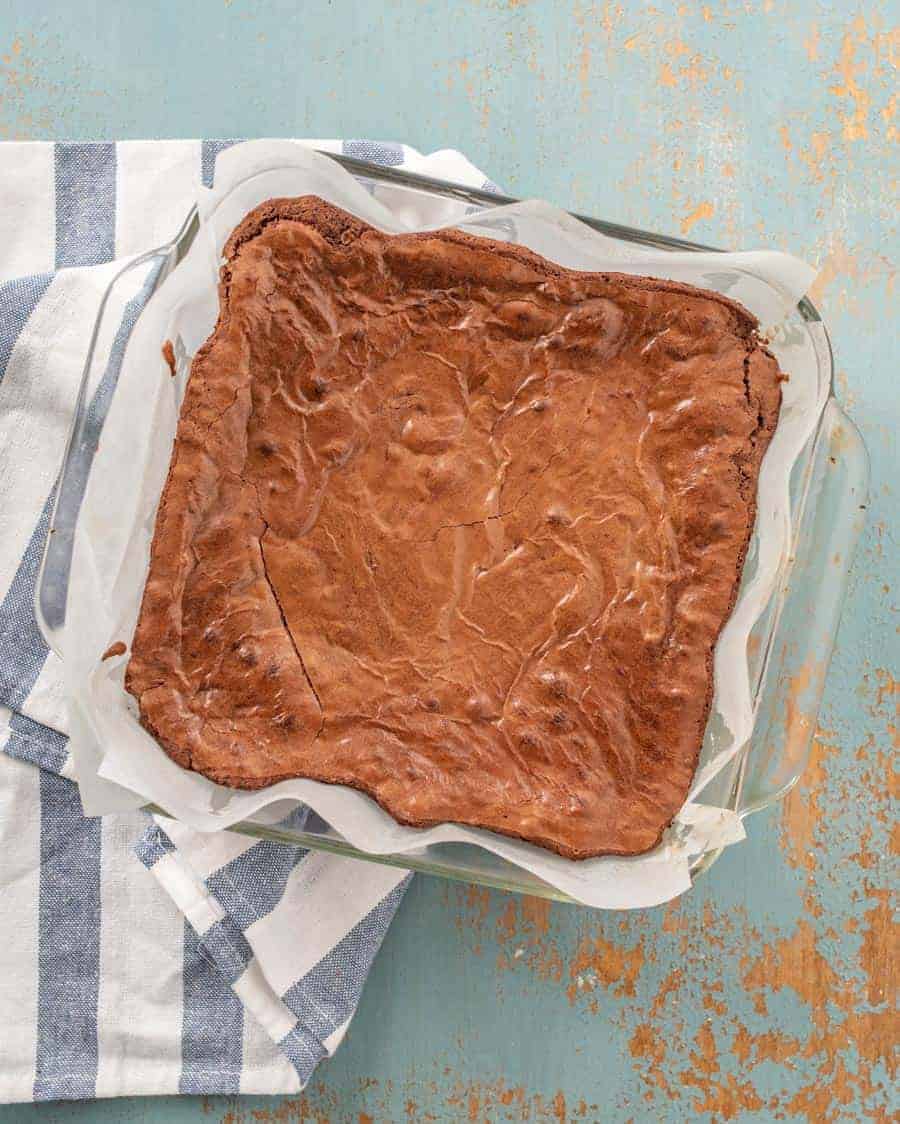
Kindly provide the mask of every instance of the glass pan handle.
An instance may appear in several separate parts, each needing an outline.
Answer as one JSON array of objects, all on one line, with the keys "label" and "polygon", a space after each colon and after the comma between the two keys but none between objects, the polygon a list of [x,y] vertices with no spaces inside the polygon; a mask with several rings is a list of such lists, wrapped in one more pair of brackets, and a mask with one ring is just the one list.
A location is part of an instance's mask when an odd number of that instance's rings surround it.
[{"label": "glass pan handle", "polygon": [[744,762],[737,807],[743,815],[762,809],[788,793],[806,766],[846,592],[850,565],[864,523],[869,481],[868,457],[859,432],[832,397],[826,404],[813,455],[810,482],[801,517],[777,632],[789,641],[773,649],[769,656],[753,738]]},{"label": "glass pan handle", "polygon": [[[49,530],[35,591],[35,613],[39,628],[51,650],[61,657],[75,528],[91,467],[106,417],[114,394],[123,355],[138,315],[129,316],[127,306],[120,324],[110,332],[108,321],[120,302],[111,302],[111,297],[123,283],[134,281],[134,272],[140,270],[146,274],[140,300],[145,304],[187,252],[199,229],[197,210],[193,208],[173,241],[141,255],[124,265],[112,280],[104,293],[90,339],[61,470],[58,479]],[[100,340],[111,340],[110,345],[101,347]]]}]

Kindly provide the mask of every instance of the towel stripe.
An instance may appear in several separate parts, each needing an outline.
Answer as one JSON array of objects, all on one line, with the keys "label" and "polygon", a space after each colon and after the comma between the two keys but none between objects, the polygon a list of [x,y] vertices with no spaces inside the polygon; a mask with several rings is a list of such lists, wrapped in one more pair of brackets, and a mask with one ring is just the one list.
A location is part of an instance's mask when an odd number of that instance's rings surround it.
[{"label": "towel stripe", "polygon": [[284,994],[283,1001],[298,1017],[306,1028],[321,1042],[341,1026],[355,1010],[371,966],[412,876],[408,875],[309,972]]},{"label": "towel stripe", "polygon": [[253,958],[253,952],[240,927],[231,917],[226,916],[214,924],[201,935],[202,945],[230,984],[233,985],[244,973]]},{"label": "towel stripe", "polygon": [[203,140],[201,148],[201,177],[203,185],[208,188],[213,185],[216,159],[219,153],[234,145],[236,140],[223,139],[221,140]]},{"label": "towel stripe", "polygon": [[56,143],[55,148],[56,215],[56,268],[95,265],[114,260],[115,250],[116,144],[80,143]]},{"label": "towel stripe", "polygon": [[48,653],[48,649],[36,621],[34,602],[36,583],[50,522],[55,493],[55,489],[46,500],[21,562],[0,607],[0,702],[17,711],[27,699],[37,679]]},{"label": "towel stripe", "polygon": [[402,146],[396,143],[354,139],[344,140],[342,147],[343,155],[385,166],[398,166],[404,163],[404,155]]},{"label": "towel stripe", "polygon": [[0,381],[4,374],[15,343],[34,309],[46,291],[53,277],[53,273],[49,272],[19,278],[0,284]]},{"label": "towel stripe", "polygon": [[189,923],[184,923],[184,935],[182,1050],[182,1069],[178,1091],[183,1094],[234,1093],[239,1092],[243,1044],[243,1005],[219,970],[204,951],[199,938]]},{"label": "towel stripe", "polygon": [[9,737],[2,749],[11,756],[59,774],[65,765],[68,754],[68,737],[54,729],[42,725],[19,713],[13,713],[10,718],[9,727]]},{"label": "towel stripe", "polygon": [[307,1083],[319,1062],[327,1055],[327,1051],[314,1035],[301,1026],[297,1026],[281,1039],[278,1044],[296,1070],[302,1086]]},{"label": "towel stripe", "polygon": [[313,834],[321,834],[325,833],[329,830],[329,826],[325,820],[317,813],[313,809],[309,809],[305,824],[305,830]]},{"label": "towel stripe", "polygon": [[44,770],[40,775],[41,836],[40,841],[40,883],[38,913],[39,946],[37,1035],[34,1098],[38,1100],[94,1096],[98,1060],[97,1014],[100,950],[100,870],[101,820],[84,818],[76,785]]},{"label": "towel stripe", "polygon": [[175,848],[166,834],[156,824],[152,823],[144,834],[132,848],[135,855],[149,870],[164,856],[175,853]]},{"label": "towel stripe", "polygon": [[[95,1093],[98,1064],[98,1004],[100,953],[100,916],[101,820],[84,818],[77,786],[43,769],[40,778],[41,832],[41,866],[38,910],[39,952],[37,1035],[34,1099],[89,1097]],[[115,145],[56,144],[54,151],[56,198],[56,267],[96,264],[113,258],[115,229]],[[35,621],[33,598],[37,573],[52,510],[53,494],[48,498],[0,611],[0,684],[16,710],[26,700],[48,653]],[[11,640],[19,646],[10,650]]]},{"label": "towel stripe", "polygon": [[[243,931],[275,909],[282,899],[290,874],[308,852],[300,847],[265,840],[256,844],[211,874],[207,879],[207,886],[222,907],[236,922]],[[292,818],[301,822],[284,825],[302,827],[306,820],[307,810],[301,806],[292,813]],[[252,887],[252,893],[248,894],[247,887]]]}]

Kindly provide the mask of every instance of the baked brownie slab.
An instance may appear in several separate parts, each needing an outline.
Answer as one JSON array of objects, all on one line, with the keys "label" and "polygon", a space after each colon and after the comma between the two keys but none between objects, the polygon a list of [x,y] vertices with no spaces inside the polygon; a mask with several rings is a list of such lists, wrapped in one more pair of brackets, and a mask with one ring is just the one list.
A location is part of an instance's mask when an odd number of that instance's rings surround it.
[{"label": "baked brownie slab", "polygon": [[156,524],[148,576],[126,680],[146,727],[175,761],[229,787],[256,788],[293,776],[344,784],[366,791],[401,823],[422,826],[450,820],[516,836],[570,857],[640,853],[654,846],[682,804],[694,773],[711,702],[713,648],[734,601],[753,524],[759,465],[778,417],[781,376],[775,359],[760,345],[753,316],[721,295],[650,278],[566,271],[523,249],[453,231],[387,236],[316,197],[267,201],[241,222],[224,249],[218,323],[193,363]]}]

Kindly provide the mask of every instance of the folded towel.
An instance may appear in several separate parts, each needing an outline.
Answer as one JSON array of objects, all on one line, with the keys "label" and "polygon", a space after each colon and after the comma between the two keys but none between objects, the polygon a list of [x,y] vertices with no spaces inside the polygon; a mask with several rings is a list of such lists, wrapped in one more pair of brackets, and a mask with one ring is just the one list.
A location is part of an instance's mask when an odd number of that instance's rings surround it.
[{"label": "folded towel", "polygon": [[[99,144],[0,144],[0,749],[0,894],[0,1101],[169,1093],[293,1092],[304,1086],[320,1059],[332,1053],[347,1030],[369,970],[408,883],[407,873],[229,833],[202,836],[171,821],[133,813],[90,819],[83,816],[67,750],[66,713],[58,659],[48,651],[35,622],[33,596],[58,471],[89,337],[104,289],[124,260],[170,239],[192,204],[198,179],[211,184],[216,153],[231,142],[164,141]],[[308,144],[483,187],[485,178],[456,152],[422,155],[401,144],[314,141]],[[296,809],[290,822],[301,826],[306,810]]]}]

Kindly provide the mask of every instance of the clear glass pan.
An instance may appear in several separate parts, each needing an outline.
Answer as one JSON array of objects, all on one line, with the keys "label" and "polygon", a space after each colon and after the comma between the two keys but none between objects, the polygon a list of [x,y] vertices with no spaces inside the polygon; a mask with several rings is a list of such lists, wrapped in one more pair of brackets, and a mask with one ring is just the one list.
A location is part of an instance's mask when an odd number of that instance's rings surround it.
[{"label": "clear glass pan", "polygon": [[[782,568],[776,591],[752,635],[751,652],[755,718],[752,739],[716,781],[716,803],[746,816],[782,797],[801,775],[807,759],[842,606],[850,562],[863,524],[868,484],[868,459],[860,435],[832,395],[791,476],[792,551]],[[86,483],[114,387],[102,399],[89,394],[107,368],[111,335],[104,318],[109,296],[117,285],[133,287],[136,270],[154,290],[186,254],[200,227],[194,210],[173,241],[130,262],[112,282],[100,309],[86,360],[36,596],[37,619],[50,647],[60,654],[74,533]],[[233,831],[480,884],[563,900],[567,896],[531,874],[480,848],[462,843],[435,844],[401,856],[369,854],[355,849],[314,816],[306,831],[289,830],[253,819],[234,826]],[[452,184],[327,153],[373,193],[395,207],[407,193],[435,196],[457,206],[460,222],[468,209],[517,201],[509,197]],[[800,302],[791,321],[810,338],[824,385],[832,386],[832,356],[826,330],[815,308],[805,299]],[[710,250],[699,245],[581,216],[574,217],[617,241],[665,251]],[[718,855],[712,851],[696,861],[694,876],[709,867]]]}]

